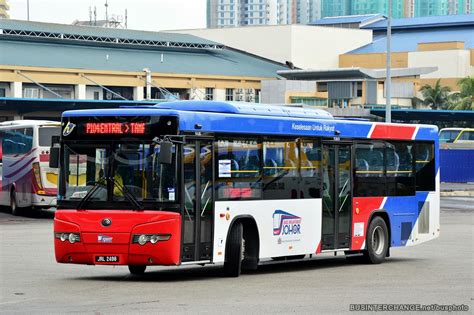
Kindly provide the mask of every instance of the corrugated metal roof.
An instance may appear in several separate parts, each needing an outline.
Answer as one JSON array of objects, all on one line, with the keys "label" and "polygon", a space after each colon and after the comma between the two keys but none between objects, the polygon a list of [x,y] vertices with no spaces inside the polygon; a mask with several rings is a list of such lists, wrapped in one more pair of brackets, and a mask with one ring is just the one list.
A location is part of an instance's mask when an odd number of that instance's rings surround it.
[{"label": "corrugated metal roof", "polygon": [[[287,68],[282,65],[247,54],[228,49],[218,50],[178,51],[171,51],[155,49],[132,49],[99,47],[95,46],[58,44],[40,42],[12,41],[2,40],[1,43],[0,64],[11,65],[79,69],[141,72],[145,68],[150,68],[151,72],[166,73],[193,74],[202,74],[232,76],[267,77],[277,77],[276,72]],[[160,61],[163,55],[163,62]]]},{"label": "corrugated metal roof", "polygon": [[361,23],[370,20],[378,18],[383,18],[383,15],[379,14],[367,14],[365,15],[359,15],[343,16],[331,17],[327,17],[317,20],[312,23],[309,24],[313,25],[325,25],[342,24]]},{"label": "corrugated metal roof", "polygon": [[[392,33],[392,41],[391,48],[393,52],[405,52],[416,51],[418,43],[449,42],[456,41],[465,42],[465,48],[470,49],[474,48],[474,27],[468,26],[461,26],[463,27],[431,29],[409,30],[401,30]],[[378,34],[380,35],[375,35],[372,43],[349,52],[346,54],[385,53],[387,44],[385,34]]]},{"label": "corrugated metal roof", "polygon": [[214,42],[191,35],[161,32],[144,31],[136,30],[87,26],[82,26],[61,24],[37,22],[6,19],[0,19],[0,29],[7,29],[29,31],[36,31],[52,33],[64,33],[88,36],[105,37],[112,37],[126,39],[148,40],[159,41],[169,41],[185,43],[204,44],[216,44]]},{"label": "corrugated metal roof", "polygon": [[[465,14],[461,15],[453,15],[439,16],[419,17],[412,18],[392,19],[392,29],[424,28],[431,27],[461,26],[466,25],[474,25],[474,14]],[[378,22],[367,25],[361,28],[377,30],[383,30],[387,28],[387,20],[383,20]]]}]

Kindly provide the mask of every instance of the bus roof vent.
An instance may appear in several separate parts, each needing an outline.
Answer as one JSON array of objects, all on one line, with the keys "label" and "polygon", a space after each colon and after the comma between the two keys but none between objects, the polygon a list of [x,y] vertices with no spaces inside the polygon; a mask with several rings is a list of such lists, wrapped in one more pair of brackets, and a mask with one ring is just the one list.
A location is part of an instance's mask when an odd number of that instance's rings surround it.
[{"label": "bus roof vent", "polygon": [[247,115],[270,116],[303,118],[334,119],[330,113],[321,109],[317,109],[282,105],[240,102],[199,101],[177,101],[173,102],[163,103],[155,105],[156,108],[181,110],[182,111],[212,112],[217,113],[240,114]]}]

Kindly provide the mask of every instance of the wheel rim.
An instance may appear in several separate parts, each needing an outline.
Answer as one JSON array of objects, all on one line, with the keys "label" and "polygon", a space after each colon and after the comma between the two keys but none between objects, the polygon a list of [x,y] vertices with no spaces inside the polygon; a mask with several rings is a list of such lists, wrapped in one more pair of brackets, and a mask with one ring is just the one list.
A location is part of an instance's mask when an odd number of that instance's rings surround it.
[{"label": "wheel rim", "polygon": [[372,248],[375,253],[375,254],[379,255],[383,253],[384,248],[385,244],[385,235],[383,230],[380,226],[376,226],[372,233]]}]

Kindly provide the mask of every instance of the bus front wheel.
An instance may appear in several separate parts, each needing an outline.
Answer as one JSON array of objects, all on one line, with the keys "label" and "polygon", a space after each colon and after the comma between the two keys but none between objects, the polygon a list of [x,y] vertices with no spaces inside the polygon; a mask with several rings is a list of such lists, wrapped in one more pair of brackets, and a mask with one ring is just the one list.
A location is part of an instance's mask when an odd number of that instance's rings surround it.
[{"label": "bus front wheel", "polygon": [[224,267],[224,271],[227,276],[233,277],[237,277],[241,274],[241,270],[243,255],[243,227],[241,222],[235,222],[232,227],[227,240],[226,247]]},{"label": "bus front wheel", "polygon": [[369,263],[376,264],[382,263],[387,255],[389,244],[389,238],[388,229],[386,223],[384,219],[380,217],[375,217],[370,223],[367,231],[366,242],[367,251],[365,255]]},{"label": "bus front wheel", "polygon": [[143,275],[146,269],[146,265],[129,265],[128,268],[131,274],[134,275]]}]

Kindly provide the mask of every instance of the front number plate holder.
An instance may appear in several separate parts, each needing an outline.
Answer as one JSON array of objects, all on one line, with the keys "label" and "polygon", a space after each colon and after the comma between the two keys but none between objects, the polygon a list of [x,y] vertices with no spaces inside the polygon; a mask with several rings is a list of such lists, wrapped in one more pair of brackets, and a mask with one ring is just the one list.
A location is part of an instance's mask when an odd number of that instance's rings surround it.
[{"label": "front number plate holder", "polygon": [[119,263],[120,259],[120,257],[116,255],[98,255],[100,256],[95,256],[95,262],[98,264],[108,264]]}]

